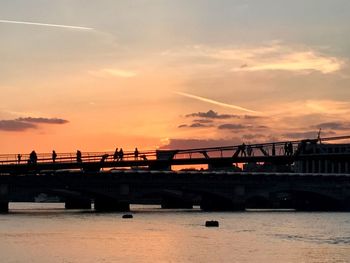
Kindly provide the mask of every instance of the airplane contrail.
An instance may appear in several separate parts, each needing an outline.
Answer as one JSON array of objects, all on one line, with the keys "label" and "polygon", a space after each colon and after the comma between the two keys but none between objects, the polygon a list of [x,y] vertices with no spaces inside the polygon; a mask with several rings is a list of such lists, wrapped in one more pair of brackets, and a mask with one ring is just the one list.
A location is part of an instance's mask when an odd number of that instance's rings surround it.
[{"label": "airplane contrail", "polygon": [[177,91],[173,92],[178,95],[194,99],[205,102],[220,106],[234,109],[251,113],[260,114],[260,112],[252,110],[242,107],[235,105],[225,103],[202,97],[186,93],[182,92],[175,92]]},{"label": "airplane contrail", "polygon": [[69,29],[86,30],[93,30],[93,28],[78,26],[67,25],[55,24],[44,23],[32,22],[24,21],[6,20],[0,20],[0,23],[18,24],[29,25],[42,26],[51,27],[64,28]]}]

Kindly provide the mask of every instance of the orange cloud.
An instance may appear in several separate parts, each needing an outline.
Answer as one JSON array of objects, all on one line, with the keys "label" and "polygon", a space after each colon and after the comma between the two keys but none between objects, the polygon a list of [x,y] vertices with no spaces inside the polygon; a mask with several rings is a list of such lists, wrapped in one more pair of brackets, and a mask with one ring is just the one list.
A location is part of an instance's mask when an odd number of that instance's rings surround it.
[{"label": "orange cloud", "polygon": [[175,51],[167,51],[162,54],[166,56],[196,58],[203,58],[212,59],[233,71],[237,72],[242,71],[251,72],[255,71],[278,70],[299,72],[308,73],[313,71],[317,71],[323,74],[330,74],[338,71],[343,67],[344,63],[342,59],[322,53],[317,50],[304,46],[283,45],[275,42],[271,43],[271,44],[262,46],[242,47],[211,47],[198,45]]},{"label": "orange cloud", "polygon": [[128,78],[134,77],[138,74],[137,73],[133,71],[120,69],[116,68],[106,68],[95,71],[89,71],[89,73],[95,76],[102,77],[111,76],[115,77]]}]

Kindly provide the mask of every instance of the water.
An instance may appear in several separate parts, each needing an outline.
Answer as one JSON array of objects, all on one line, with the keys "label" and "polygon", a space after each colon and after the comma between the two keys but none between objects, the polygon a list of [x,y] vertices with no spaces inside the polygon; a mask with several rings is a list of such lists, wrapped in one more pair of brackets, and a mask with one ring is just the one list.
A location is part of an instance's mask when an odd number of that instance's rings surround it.
[{"label": "water", "polygon": [[[289,212],[220,212],[207,213],[196,210],[163,210],[155,206],[132,206],[133,219],[122,219],[122,213],[96,213],[88,211],[64,210],[63,204],[33,204],[15,203],[10,206],[11,214],[0,215],[0,262],[161,262],[325,262],[350,262],[350,213],[311,213]],[[204,228],[205,220],[219,220],[220,228]]]}]

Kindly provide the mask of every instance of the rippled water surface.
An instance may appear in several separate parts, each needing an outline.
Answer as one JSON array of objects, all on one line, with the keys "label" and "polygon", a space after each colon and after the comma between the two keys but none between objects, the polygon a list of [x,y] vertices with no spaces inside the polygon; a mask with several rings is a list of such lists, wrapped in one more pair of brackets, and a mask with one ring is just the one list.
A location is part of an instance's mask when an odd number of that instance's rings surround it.
[{"label": "rippled water surface", "polygon": [[[75,210],[68,211],[63,209],[63,204],[31,204],[17,203],[10,206],[11,214],[0,215],[0,242],[1,262],[299,262],[350,262],[350,213],[312,213],[290,212],[225,212],[206,213],[196,209],[190,210],[163,210],[157,207],[131,206],[134,219],[122,219],[122,213],[99,213]],[[205,220],[219,220],[220,228],[204,228]]]}]

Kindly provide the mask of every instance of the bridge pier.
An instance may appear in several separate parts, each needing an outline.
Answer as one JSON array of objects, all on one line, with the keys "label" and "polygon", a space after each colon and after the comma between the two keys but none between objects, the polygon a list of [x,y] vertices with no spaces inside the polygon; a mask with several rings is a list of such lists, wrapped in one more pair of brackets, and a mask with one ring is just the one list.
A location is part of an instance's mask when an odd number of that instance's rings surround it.
[{"label": "bridge pier", "polygon": [[208,169],[211,170],[228,170],[237,169],[237,167],[233,165],[232,160],[217,160],[217,161],[209,163],[208,165]]},{"label": "bridge pier", "polygon": [[125,201],[121,201],[111,198],[96,198],[94,201],[94,208],[96,211],[105,212],[126,212],[130,211],[130,205],[129,203]]},{"label": "bridge pier", "polygon": [[7,213],[9,210],[9,202],[7,201],[0,201],[0,213]]},{"label": "bridge pier", "polygon": [[91,209],[91,200],[86,198],[67,198],[65,201],[65,209]]},{"label": "bridge pier", "polygon": [[9,209],[9,200],[8,202],[9,186],[6,184],[1,184],[0,187],[0,213],[7,213]]},{"label": "bridge pier", "polygon": [[306,193],[296,193],[294,196],[294,208],[298,211],[350,211],[350,206],[349,199],[340,200],[325,196],[313,193],[309,193],[305,192]]},{"label": "bridge pier", "polygon": [[245,209],[245,204],[242,200],[241,202],[226,200],[227,201],[220,200],[216,200],[208,199],[204,198],[201,202],[200,204],[200,208],[205,211],[244,211]]},{"label": "bridge pier", "polygon": [[163,197],[161,203],[161,208],[166,209],[191,209],[193,208],[193,204],[191,200],[188,200],[174,197],[170,197],[166,196],[168,197]]},{"label": "bridge pier", "polygon": [[244,211],[246,208],[246,198],[245,193],[246,193],[244,185],[235,185],[233,188],[233,194],[229,196],[223,196],[218,194],[210,193],[204,193],[203,192],[201,201],[200,206],[201,209],[207,211]]}]

